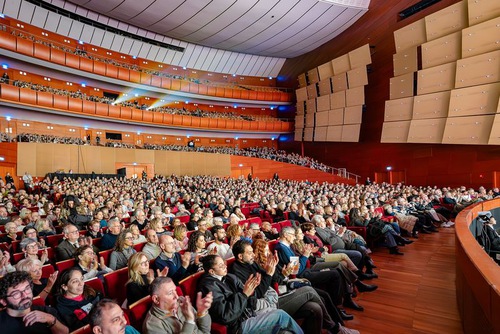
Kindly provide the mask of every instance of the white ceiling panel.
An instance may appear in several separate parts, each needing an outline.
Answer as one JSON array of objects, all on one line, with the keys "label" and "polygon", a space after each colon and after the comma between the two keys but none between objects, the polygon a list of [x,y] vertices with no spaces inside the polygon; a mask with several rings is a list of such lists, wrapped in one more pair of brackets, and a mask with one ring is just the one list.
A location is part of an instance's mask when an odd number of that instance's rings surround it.
[{"label": "white ceiling panel", "polygon": [[214,58],[217,51],[216,49],[205,47],[202,52],[202,53],[197,61],[194,68],[204,69],[209,70],[210,65],[212,62]]},{"label": "white ceiling panel", "polygon": [[239,69],[242,63],[245,62],[245,59],[250,57],[250,55],[240,54],[242,53],[236,53],[236,58],[231,68],[230,68],[228,73],[240,73],[238,69]]},{"label": "white ceiling panel", "polygon": [[137,56],[142,46],[142,42],[135,40],[134,40],[129,54],[132,56]]},{"label": "white ceiling panel", "polygon": [[159,51],[157,55],[154,60],[158,62],[163,62],[165,57],[167,53],[167,49],[165,48],[159,48]]},{"label": "white ceiling panel", "polygon": [[111,48],[112,50],[117,52],[121,52],[123,41],[124,43],[125,37],[123,36],[115,35],[112,43]]},{"label": "white ceiling panel", "polygon": [[195,65],[198,59],[199,58],[203,48],[203,46],[197,45],[193,48],[193,49],[188,59],[186,67],[191,68],[195,68]]},{"label": "white ceiling panel", "polygon": [[36,6],[34,15],[33,16],[32,20],[30,23],[36,26],[41,27],[45,26],[45,23],[48,17],[49,13],[49,11],[43,8]]},{"label": "white ceiling panel", "polygon": [[120,52],[127,54],[130,54],[131,46],[132,48],[133,40],[130,38],[125,37],[121,47]]},{"label": "white ceiling panel", "polygon": [[57,31],[58,23],[59,25],[60,16],[52,12],[49,12],[48,18],[46,22],[45,21],[45,26],[44,28],[50,31],[55,32]]},{"label": "white ceiling panel", "polygon": [[7,0],[4,6],[3,13],[5,15],[17,18],[20,12],[21,0]]},{"label": "white ceiling panel", "polygon": [[71,28],[69,32],[68,36],[74,39],[79,40],[81,39],[81,37],[84,25],[83,23],[77,21],[73,21]]},{"label": "white ceiling panel", "polygon": [[22,2],[20,9],[19,21],[20,20],[26,22],[31,22],[35,11],[35,5],[26,2]]},{"label": "white ceiling panel", "polygon": [[91,26],[87,25],[84,25],[80,39],[86,43],[90,43],[90,42],[94,33],[95,28]]},{"label": "white ceiling panel", "polygon": [[223,55],[219,55],[217,63],[215,69],[215,71],[223,73],[227,73],[228,72],[224,72],[224,67],[225,69],[228,60],[230,56],[231,52],[227,51],[225,51],[221,54]]},{"label": "white ceiling panel", "polygon": [[144,58],[151,59],[155,59],[158,53],[160,48],[158,46],[154,45],[150,47],[150,49],[147,56]]},{"label": "white ceiling panel", "polygon": [[0,0],[0,13],[4,13],[5,0]]},{"label": "white ceiling panel", "polygon": [[141,41],[141,48],[137,56],[141,58],[146,58],[152,46],[150,44],[142,43]]},{"label": "white ceiling panel", "polygon": [[113,42],[113,40],[115,36],[115,34],[105,31],[103,39],[101,43],[101,47],[108,49],[110,49]]},{"label": "white ceiling panel", "polygon": [[101,29],[96,28],[94,31],[93,36],[92,34],[92,39],[90,43],[96,45],[100,46],[102,42],[104,35],[104,31]]}]

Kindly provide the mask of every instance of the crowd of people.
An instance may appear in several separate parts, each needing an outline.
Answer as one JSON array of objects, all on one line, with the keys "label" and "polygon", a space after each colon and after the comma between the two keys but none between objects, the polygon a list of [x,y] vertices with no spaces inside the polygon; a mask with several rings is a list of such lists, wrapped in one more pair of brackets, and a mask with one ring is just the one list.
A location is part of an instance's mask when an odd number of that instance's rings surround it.
[{"label": "crowd of people", "polygon": [[[0,182],[0,224],[5,225],[6,232],[1,238],[4,248],[0,261],[0,299],[6,308],[0,315],[8,333],[28,327],[45,332],[64,333],[85,325],[104,326],[94,316],[104,305],[115,310],[123,329],[120,307],[86,285],[84,281],[123,268],[128,268],[129,280],[125,285],[127,300],[122,306],[126,307],[146,296],[151,295],[152,304],[142,328],[136,328],[143,333],[155,333],[161,328],[169,334],[183,330],[209,332],[211,322],[225,325],[230,333],[276,332],[283,330],[294,333],[358,333],[345,326],[353,316],[347,309],[364,310],[355,299],[356,294],[376,292],[377,286],[365,282],[378,278],[371,253],[385,247],[396,256],[401,256],[403,247],[417,241],[420,233],[435,233],[440,228],[450,228],[452,218],[465,207],[473,203],[500,196],[499,189],[480,189],[423,187],[369,183],[365,185],[348,186],[343,184],[315,183],[276,179],[264,181],[203,176],[156,176],[152,179],[45,179],[32,188],[16,190],[11,175]],[[180,281],[200,271],[204,273],[199,280],[197,300],[177,296],[176,287]],[[75,267],[41,279],[41,265],[74,258]],[[45,237],[62,231],[62,240],[53,250],[54,258],[50,258],[46,250],[39,252],[46,245]],[[40,296],[53,306],[41,308],[32,306],[33,296]],[[108,263],[98,256],[98,251],[112,250]],[[17,263],[11,263],[12,254],[24,252],[24,259]],[[366,228],[366,235],[357,234],[350,226]],[[259,220],[249,221],[250,216],[263,217]],[[26,316],[30,321],[17,321]],[[280,231],[275,224],[282,221]],[[167,317],[175,311],[177,317]],[[295,319],[303,319],[300,326]]]},{"label": "crowd of people", "polygon": [[16,87],[25,88],[37,91],[46,92],[56,95],[62,95],[94,102],[133,108],[143,110],[149,110],[153,112],[157,112],[178,115],[183,115],[202,118],[218,118],[247,121],[266,120],[278,120],[277,118],[270,116],[247,115],[234,112],[224,112],[203,110],[199,108],[192,110],[185,108],[178,108],[163,106],[153,108],[149,105],[144,103],[140,103],[136,100],[131,100],[116,102],[116,99],[106,96],[87,95],[87,94],[79,90],[70,90],[55,88],[51,86],[39,84],[35,84],[30,82],[19,80],[15,80],[11,83]]},{"label": "crowd of people", "polygon": [[85,145],[86,141],[80,138],[74,137],[64,137],[53,135],[40,134],[28,133],[22,133],[17,135],[17,142],[24,142],[47,143],[63,144],[76,145]]},{"label": "crowd of people", "polygon": [[[216,86],[227,87],[232,89],[261,91],[274,92],[279,92],[281,91],[274,87],[258,86],[252,86],[237,84],[230,82],[210,81],[210,80],[191,77],[179,74],[173,74],[148,68],[144,68],[132,63],[121,62],[111,58],[106,58],[86,51],[83,46],[78,46],[75,48],[71,48],[65,45],[56,43],[45,39],[37,38],[31,34],[15,29],[11,29],[11,34],[17,37],[30,40],[35,43],[42,44],[49,47],[82,57],[93,60],[136,71],[145,73],[156,76],[187,81],[198,84],[202,84],[210,86]],[[8,28],[2,24],[2,29],[6,29]]]}]

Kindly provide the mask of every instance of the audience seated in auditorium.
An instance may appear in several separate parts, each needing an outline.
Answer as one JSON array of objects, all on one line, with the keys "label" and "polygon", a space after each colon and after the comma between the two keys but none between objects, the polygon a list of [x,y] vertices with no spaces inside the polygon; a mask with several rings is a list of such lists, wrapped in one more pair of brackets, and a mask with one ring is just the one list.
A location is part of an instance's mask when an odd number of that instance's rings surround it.
[{"label": "audience seated in auditorium", "polygon": [[109,267],[113,270],[120,269],[126,267],[129,259],[136,251],[133,247],[133,237],[132,233],[129,229],[125,229],[118,235],[115,246],[109,257]]},{"label": "audience seated in auditorium", "polygon": [[141,334],[135,328],[127,324],[127,320],[121,307],[114,301],[110,299],[102,299],[93,307],[89,315],[91,331],[95,334]]},{"label": "audience seated in auditorium", "polygon": [[61,261],[70,259],[74,258],[74,254],[79,245],[78,246],[79,233],[78,229],[75,225],[71,224],[67,224],[63,229],[64,238],[55,249],[55,256],[57,261]]}]

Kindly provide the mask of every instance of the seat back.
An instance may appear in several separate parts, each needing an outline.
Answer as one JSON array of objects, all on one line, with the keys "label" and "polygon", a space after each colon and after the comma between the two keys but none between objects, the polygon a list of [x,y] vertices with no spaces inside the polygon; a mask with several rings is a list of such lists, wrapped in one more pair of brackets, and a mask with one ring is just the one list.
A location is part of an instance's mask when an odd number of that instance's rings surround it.
[{"label": "seat back", "polygon": [[48,278],[51,274],[55,272],[55,271],[54,267],[50,264],[48,264],[43,266],[42,267],[42,278]]},{"label": "seat back", "polygon": [[61,240],[63,240],[64,236],[64,234],[54,234],[56,235],[51,235],[46,237],[47,243],[48,246],[54,248],[58,246]]},{"label": "seat back", "polygon": [[193,305],[196,305],[196,303],[197,287],[199,278],[205,273],[203,272],[198,272],[196,273],[191,275],[184,279],[179,282],[179,285],[185,296],[189,296]]},{"label": "seat back", "polygon": [[78,329],[70,333],[71,334],[92,334],[92,331],[90,325],[85,325],[85,326]]},{"label": "seat back", "polygon": [[65,260],[57,262],[56,261],[56,266],[57,270],[61,273],[65,270],[73,267],[76,266],[76,262],[75,259],[67,259],[69,260]]},{"label": "seat back", "polygon": [[104,258],[104,261],[107,266],[109,263],[110,254],[111,254],[113,250],[111,248],[110,250],[100,251],[99,254],[99,258],[102,257]]},{"label": "seat back", "polygon": [[126,298],[126,292],[125,285],[129,278],[128,275],[128,267],[125,267],[112,272],[108,273],[104,275],[104,280],[107,293],[107,296],[113,299],[116,299],[120,306]]},{"label": "seat back", "polygon": [[103,296],[106,295],[103,283],[102,282],[98,277],[95,277],[84,282],[85,284],[86,285],[91,287],[92,288],[96,291],[100,292]]},{"label": "seat back", "polygon": [[142,326],[148,312],[151,307],[152,303],[152,298],[148,295],[129,306],[129,317],[131,325],[138,330],[142,330]]}]

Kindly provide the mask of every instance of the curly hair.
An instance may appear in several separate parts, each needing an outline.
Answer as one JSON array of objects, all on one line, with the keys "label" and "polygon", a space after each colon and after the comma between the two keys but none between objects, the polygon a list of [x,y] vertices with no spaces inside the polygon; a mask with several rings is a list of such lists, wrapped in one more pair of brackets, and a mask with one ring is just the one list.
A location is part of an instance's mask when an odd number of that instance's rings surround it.
[{"label": "curly hair", "polygon": [[7,293],[8,289],[16,286],[24,282],[28,281],[31,287],[33,287],[33,282],[31,276],[28,272],[22,271],[14,271],[16,272],[7,273],[4,277],[0,279],[0,299],[7,299]]},{"label": "curly hair", "polygon": [[203,236],[204,238],[204,234],[203,233],[199,231],[194,231],[190,236],[188,241],[187,250],[189,252],[196,252],[197,248],[196,244],[199,238]]},{"label": "curly hair", "polygon": [[254,251],[255,257],[254,262],[261,266],[264,266],[267,260],[267,257],[265,253],[266,249],[267,246],[268,248],[268,244],[265,240],[261,239],[254,239],[252,245]]}]

